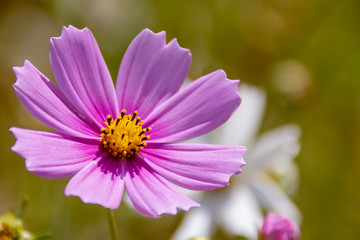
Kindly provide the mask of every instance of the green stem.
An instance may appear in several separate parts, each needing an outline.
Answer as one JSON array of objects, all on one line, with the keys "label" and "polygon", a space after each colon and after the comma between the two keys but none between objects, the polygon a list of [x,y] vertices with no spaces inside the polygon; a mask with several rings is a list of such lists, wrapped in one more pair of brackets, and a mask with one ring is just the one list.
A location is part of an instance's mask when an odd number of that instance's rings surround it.
[{"label": "green stem", "polygon": [[112,209],[108,209],[107,207],[106,212],[107,218],[110,232],[112,240],[119,240],[119,236],[117,231],[115,222],[114,213]]}]

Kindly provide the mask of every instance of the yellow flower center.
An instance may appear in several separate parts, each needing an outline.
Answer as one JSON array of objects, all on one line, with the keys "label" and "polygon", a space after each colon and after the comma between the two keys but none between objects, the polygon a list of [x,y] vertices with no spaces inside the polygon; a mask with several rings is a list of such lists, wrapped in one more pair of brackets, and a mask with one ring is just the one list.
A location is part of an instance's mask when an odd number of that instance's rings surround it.
[{"label": "yellow flower center", "polygon": [[144,134],[151,130],[151,128],[142,128],[144,121],[140,121],[141,117],[136,116],[139,112],[135,110],[133,114],[125,115],[127,110],[123,109],[116,119],[112,119],[110,115],[107,116],[106,127],[101,129],[101,139],[103,146],[112,156],[116,158],[120,158],[123,160],[126,158],[130,158],[139,153],[139,149],[144,148],[149,137]]}]

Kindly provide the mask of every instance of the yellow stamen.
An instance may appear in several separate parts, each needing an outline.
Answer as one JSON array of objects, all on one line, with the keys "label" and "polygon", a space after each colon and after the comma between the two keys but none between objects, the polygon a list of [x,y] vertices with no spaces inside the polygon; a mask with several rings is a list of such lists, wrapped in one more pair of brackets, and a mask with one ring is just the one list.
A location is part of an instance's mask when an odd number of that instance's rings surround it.
[{"label": "yellow stamen", "polygon": [[150,137],[144,134],[151,130],[151,128],[142,128],[144,121],[140,121],[141,117],[137,116],[138,111],[134,111],[134,114],[125,115],[127,110],[123,109],[116,119],[112,119],[110,115],[107,116],[106,124],[106,128],[101,128],[101,142],[103,143],[103,147],[114,157],[123,159],[130,158],[139,153],[139,149],[146,147],[146,142]]}]

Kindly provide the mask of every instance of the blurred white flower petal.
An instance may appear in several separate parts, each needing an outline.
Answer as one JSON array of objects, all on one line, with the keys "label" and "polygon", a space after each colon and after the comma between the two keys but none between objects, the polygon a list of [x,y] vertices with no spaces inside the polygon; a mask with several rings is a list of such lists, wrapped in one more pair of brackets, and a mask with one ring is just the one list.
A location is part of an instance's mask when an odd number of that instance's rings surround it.
[{"label": "blurred white flower petal", "polygon": [[185,240],[190,238],[199,237],[208,237],[212,235],[214,231],[213,214],[213,208],[205,203],[199,208],[194,208],[188,211],[178,229],[171,239],[172,240]]},{"label": "blurred white flower petal", "polygon": [[262,222],[262,212],[260,207],[258,201],[250,189],[244,184],[239,184],[241,185],[236,186],[236,190],[230,192],[229,198],[226,200],[226,204],[220,205],[219,212],[218,211],[220,221],[224,231],[229,235],[240,235],[245,237],[250,240],[254,240],[257,239],[258,231],[261,226]]},{"label": "blurred white flower petal", "polygon": [[300,145],[298,140],[300,136],[301,132],[298,126],[293,124],[289,124],[275,129],[262,134],[258,137],[256,144],[252,148],[247,157],[247,161],[248,165],[255,168],[272,169],[276,168],[280,165],[288,161],[292,161],[293,158],[298,154],[300,149]]},{"label": "blurred white flower petal", "polygon": [[294,161],[289,161],[287,162],[282,164],[273,169],[273,172],[277,178],[278,181],[280,185],[285,191],[285,192],[291,196],[295,194],[298,189],[299,185],[299,169],[297,165]]},{"label": "blurred white flower petal", "polygon": [[251,186],[255,195],[267,212],[275,212],[283,215],[287,217],[298,225],[301,220],[301,214],[296,205],[289,199],[285,193],[274,180],[268,176],[264,173],[258,173],[257,181],[252,182]]},{"label": "blurred white flower petal", "polygon": [[299,181],[299,173],[297,165],[294,163],[293,158],[297,156],[300,150],[299,138],[301,134],[300,128],[296,125],[292,124],[288,124],[266,132],[260,135],[256,143],[247,156],[246,160],[248,169],[262,169],[271,172],[278,180],[281,185],[286,191],[287,193],[292,194],[297,190]]}]

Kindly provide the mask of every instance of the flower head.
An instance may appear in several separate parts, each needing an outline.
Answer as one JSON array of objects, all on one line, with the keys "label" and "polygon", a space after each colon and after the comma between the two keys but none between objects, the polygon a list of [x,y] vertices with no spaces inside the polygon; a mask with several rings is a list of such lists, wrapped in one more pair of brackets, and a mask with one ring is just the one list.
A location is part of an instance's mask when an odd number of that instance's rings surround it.
[{"label": "flower head", "polygon": [[264,240],[296,240],[298,239],[300,235],[300,231],[296,224],[287,218],[283,216],[270,213],[265,217],[262,227],[260,231],[261,239]]},{"label": "flower head", "polygon": [[11,240],[15,238],[15,231],[14,231],[10,228],[8,224],[4,223],[2,223],[2,225],[0,229],[0,239],[3,240]]},{"label": "flower head", "polygon": [[28,231],[24,229],[24,224],[21,218],[17,217],[14,213],[13,211],[9,211],[3,215],[0,216],[0,240],[11,240],[15,239],[24,240],[31,240],[35,239],[34,235]]},{"label": "flower head", "polygon": [[191,59],[190,51],[180,47],[175,39],[166,44],[165,31],[155,34],[146,28],[132,42],[126,52],[121,63],[115,88],[98,46],[91,32],[87,28],[80,30],[70,26],[64,27],[60,37],[50,38],[50,64],[58,87],[50,81],[26,60],[23,67],[13,67],[17,79],[14,88],[18,97],[26,109],[36,118],[58,132],[47,132],[22,129],[14,127],[10,129],[17,140],[12,150],[25,158],[25,163],[28,170],[42,177],[49,178],[72,177],[66,187],[65,194],[79,197],[86,203],[100,204],[105,207],[114,209],[119,206],[125,188],[132,203],[139,212],[146,216],[157,217],[163,213],[175,214],[178,208],[185,210],[198,204],[181,193],[172,183],[193,190],[211,190],[226,186],[231,176],[240,172],[244,163],[243,157],[246,147],[179,143],[206,133],[216,128],[227,120],[242,101],[237,91],[238,81],[228,80],[224,71],[219,70],[199,78],[184,89],[179,90],[187,75]]}]

